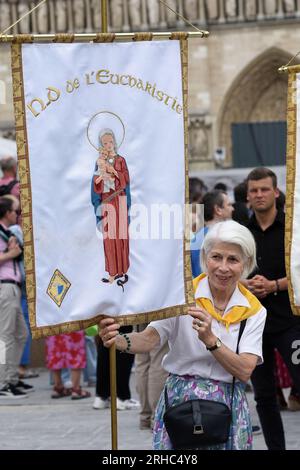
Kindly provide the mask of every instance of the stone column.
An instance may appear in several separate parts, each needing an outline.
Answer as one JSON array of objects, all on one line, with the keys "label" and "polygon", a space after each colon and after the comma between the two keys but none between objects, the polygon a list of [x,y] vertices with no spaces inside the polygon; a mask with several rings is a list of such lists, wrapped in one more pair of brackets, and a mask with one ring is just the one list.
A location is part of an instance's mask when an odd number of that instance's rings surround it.
[{"label": "stone column", "polygon": [[166,16],[165,6],[163,4],[159,3],[160,13],[160,27],[161,29],[165,29],[167,27]]},{"label": "stone column", "polygon": [[199,17],[198,24],[201,25],[206,25],[206,17],[205,4],[205,0],[198,0],[198,5]]},{"label": "stone column", "polygon": [[101,3],[98,1],[100,0],[92,0],[93,18],[93,31],[96,32],[100,32],[101,30]]},{"label": "stone column", "polygon": [[128,0],[123,0],[123,22],[122,29],[125,33],[126,32],[130,31],[129,18]]},{"label": "stone column", "polygon": [[283,0],[285,15],[285,17],[294,17],[296,12],[295,1],[293,0]]},{"label": "stone column", "polygon": [[225,0],[219,0],[219,19],[218,21],[220,24],[225,23],[226,19],[225,21]]},{"label": "stone column", "polygon": [[161,7],[161,4],[159,4],[158,0],[147,0],[148,16],[150,25],[150,29],[153,28],[157,28],[159,24]]},{"label": "stone column", "polygon": [[48,5],[47,3],[44,3],[36,10],[37,14],[36,13],[37,18],[38,28],[38,32],[44,34],[48,33],[49,31]]},{"label": "stone column", "polygon": [[[18,29],[20,33],[25,34],[30,32],[30,15],[29,15],[22,20],[21,20],[19,24],[18,25]],[[27,1],[23,0],[18,3],[17,8],[17,15],[19,19],[29,11],[29,5]]]},{"label": "stone column", "polygon": [[199,0],[184,0],[184,15],[193,23],[199,23]]},{"label": "stone column", "polygon": [[73,33],[74,31],[73,11],[72,6],[72,0],[67,0],[67,9],[68,27],[68,32]]},{"label": "stone column", "polygon": [[[37,10],[36,10],[31,13],[32,27],[32,33],[35,34],[38,32],[37,17]],[[35,2],[30,2],[30,9],[31,9],[35,7]]]},{"label": "stone column", "polygon": [[245,20],[244,3],[244,1],[243,0],[239,0],[238,3],[238,21],[240,22],[244,22]]},{"label": "stone column", "polygon": [[[183,16],[184,16],[183,0],[178,0],[178,13]],[[178,16],[176,22],[178,27],[182,28],[184,27],[186,23],[179,17]],[[176,11],[176,8],[173,9]]]},{"label": "stone column", "polygon": [[247,0],[244,5],[245,11],[245,15],[246,19],[255,20],[257,19],[257,7],[256,0]]},{"label": "stone column", "polygon": [[92,30],[92,22],[91,9],[91,5],[90,0],[85,0],[86,19],[86,26],[85,31],[87,32],[91,32]]},{"label": "stone column", "polygon": [[229,22],[236,22],[237,20],[237,1],[235,0],[225,0],[225,7],[226,21]]},{"label": "stone column", "polygon": [[[128,0],[129,15],[131,28],[132,31],[140,31],[142,26],[141,27],[143,20],[142,21],[141,9],[144,7],[141,5],[142,1],[143,0]],[[146,26],[147,29],[147,22],[145,22]],[[124,11],[125,6],[125,4],[123,9]]]},{"label": "stone column", "polygon": [[278,0],[278,9],[276,17],[279,19],[280,19],[284,18],[285,14],[284,16],[283,1],[284,0]]},{"label": "stone column", "polygon": [[55,23],[55,8],[54,1],[52,0],[48,0],[49,6],[50,13],[49,11],[50,17],[50,33],[54,33],[56,32]]},{"label": "stone column", "polygon": [[[165,12],[168,26],[173,26],[173,27],[177,25],[177,17],[169,8],[165,7]],[[177,11],[177,4],[176,0],[167,0],[166,2],[172,9],[173,10]]]},{"label": "stone column", "polygon": [[147,31],[149,26],[148,24],[147,17],[147,9],[146,0],[141,0],[141,16],[142,20],[141,23],[141,30],[143,31]]},{"label": "stone column", "polygon": [[262,0],[258,0],[258,10],[257,19],[258,21],[263,20],[264,20],[265,17],[264,12],[264,1]]},{"label": "stone column", "polygon": [[65,0],[59,0],[55,2],[56,9],[55,7],[55,15],[56,23],[55,32],[62,33],[66,33],[67,31],[67,5]]},{"label": "stone column", "polygon": [[[17,0],[11,0],[11,16],[12,22],[11,20],[12,25],[16,20],[17,22],[18,17],[17,10],[17,6],[16,4]],[[17,34],[18,32],[18,25],[15,25],[9,32],[8,30],[8,34]]]},{"label": "stone column", "polygon": [[12,24],[10,10],[10,5],[7,3],[1,2],[0,0],[0,32],[4,31],[7,28]]},{"label": "stone column", "polygon": [[299,17],[300,17],[300,0],[296,0],[296,16]]},{"label": "stone column", "polygon": [[84,31],[85,27],[85,4],[84,0],[73,0],[73,7],[72,9],[74,25],[74,32],[77,33],[81,33]]}]

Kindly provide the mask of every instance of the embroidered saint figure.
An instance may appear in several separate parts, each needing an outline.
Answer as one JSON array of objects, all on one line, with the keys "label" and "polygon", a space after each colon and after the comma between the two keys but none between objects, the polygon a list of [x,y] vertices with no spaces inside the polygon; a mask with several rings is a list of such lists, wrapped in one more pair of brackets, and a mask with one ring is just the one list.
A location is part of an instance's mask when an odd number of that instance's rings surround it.
[{"label": "embroidered saint figure", "polygon": [[114,133],[111,129],[103,129],[99,135],[99,156],[96,163],[92,181],[92,202],[94,206],[97,222],[97,227],[103,232],[103,243],[105,259],[105,270],[109,276],[103,278],[102,282],[111,284],[115,281],[124,290],[124,284],[128,283],[129,255],[129,229],[130,187],[129,174],[125,159],[119,155],[116,140]]}]

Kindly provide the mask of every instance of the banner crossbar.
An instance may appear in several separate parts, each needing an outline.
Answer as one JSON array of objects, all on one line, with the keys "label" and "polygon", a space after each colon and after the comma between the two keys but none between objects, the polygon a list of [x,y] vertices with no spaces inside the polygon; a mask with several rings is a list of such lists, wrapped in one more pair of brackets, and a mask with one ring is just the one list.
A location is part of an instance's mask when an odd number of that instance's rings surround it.
[{"label": "banner crossbar", "polygon": [[107,33],[89,33],[67,34],[31,34],[9,35],[0,35],[0,43],[26,43],[39,42],[43,43],[52,42],[58,43],[63,42],[107,42],[110,36],[112,41],[129,41],[144,40],[148,38],[155,40],[163,40],[176,39],[181,37],[190,39],[199,38],[208,38],[210,33],[204,30],[203,31],[179,32],[176,31],[172,32],[151,32]]}]

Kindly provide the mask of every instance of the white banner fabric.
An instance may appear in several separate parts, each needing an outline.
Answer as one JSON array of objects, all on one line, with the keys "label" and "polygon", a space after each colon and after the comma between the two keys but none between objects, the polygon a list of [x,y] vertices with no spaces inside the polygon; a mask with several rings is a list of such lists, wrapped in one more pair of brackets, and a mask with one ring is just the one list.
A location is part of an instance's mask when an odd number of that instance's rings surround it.
[{"label": "white banner fabric", "polygon": [[289,78],[288,87],[288,95],[287,118],[288,122],[287,139],[287,167],[286,171],[287,175],[286,184],[286,216],[285,239],[286,267],[288,282],[289,298],[294,315],[300,315],[300,287],[299,283],[300,275],[300,65],[288,67]]},{"label": "white banner fabric", "polygon": [[[30,176],[32,231],[32,251],[34,258],[35,304],[31,314],[31,324],[37,336],[62,331],[70,331],[80,326],[90,324],[102,314],[127,317],[143,313],[166,312],[171,308],[169,316],[183,312],[187,302],[183,209],[186,199],[186,175],[181,47],[180,42],[174,41],[98,44],[23,44],[21,48],[22,56],[26,138],[27,142],[27,170]],[[103,228],[109,230],[113,228],[116,234],[103,234]],[[171,207],[170,221],[175,220],[175,228],[168,220]],[[115,211],[116,219],[110,213],[110,208]]]},{"label": "white banner fabric", "polygon": [[296,131],[296,147],[295,160],[293,165],[295,173],[293,196],[293,202],[292,237],[290,262],[291,276],[291,282],[293,289],[294,296],[293,301],[296,306],[300,306],[300,282],[299,284],[300,276],[300,73],[296,73],[296,95],[297,111],[296,120],[297,124]]}]

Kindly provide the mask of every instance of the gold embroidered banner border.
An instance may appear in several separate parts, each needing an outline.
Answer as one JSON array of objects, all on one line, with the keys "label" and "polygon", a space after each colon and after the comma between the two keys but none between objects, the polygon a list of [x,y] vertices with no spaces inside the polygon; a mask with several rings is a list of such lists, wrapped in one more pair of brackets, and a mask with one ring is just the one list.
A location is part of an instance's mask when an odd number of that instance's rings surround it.
[{"label": "gold embroidered banner border", "polygon": [[32,211],[32,201],[30,175],[30,168],[28,154],[27,129],[26,128],[25,109],[23,79],[22,57],[21,44],[12,44],[11,51],[12,76],[13,80],[13,95],[16,133],[16,137],[18,160],[18,168],[20,183],[23,234],[24,240],[24,261],[26,268],[26,287],[29,317],[31,327],[34,331],[36,327],[35,311],[36,295],[35,270],[35,262],[33,236]]},{"label": "gold embroidered banner border", "polygon": [[297,73],[300,73],[300,67],[298,64],[297,66],[289,67],[288,92],[287,119],[287,161],[286,198],[286,216],[285,239],[285,249],[286,269],[288,281],[289,298],[294,315],[300,316],[300,306],[295,305],[295,300],[294,291],[292,283],[291,270],[291,256],[293,233],[294,207],[294,199],[296,180],[296,163],[297,141],[297,96],[296,79]]},{"label": "gold embroidered banner border", "polygon": [[[36,297],[35,266],[33,227],[32,218],[32,202],[30,176],[30,168],[27,138],[22,59],[22,43],[32,43],[32,36],[24,35],[13,42],[11,47],[13,87],[17,146],[21,196],[21,201],[24,237],[24,260],[26,272],[26,287],[30,325],[33,339],[37,339],[42,337],[80,330],[96,324],[105,316],[105,312],[86,320],[66,322],[49,326],[37,327],[35,315]],[[187,314],[189,306],[194,305],[194,299],[191,268],[189,243],[185,238],[183,255],[184,263],[185,305],[180,305],[150,312],[118,316],[118,322],[122,325],[133,325]],[[172,33],[170,39],[180,41],[182,76],[184,118],[185,187],[185,202],[187,207],[189,203],[188,147],[188,33]],[[114,34],[109,35],[100,35],[95,42],[114,42]],[[57,35],[55,42],[72,42],[72,35]],[[139,41],[152,40],[151,36],[137,33],[134,40]]]}]

